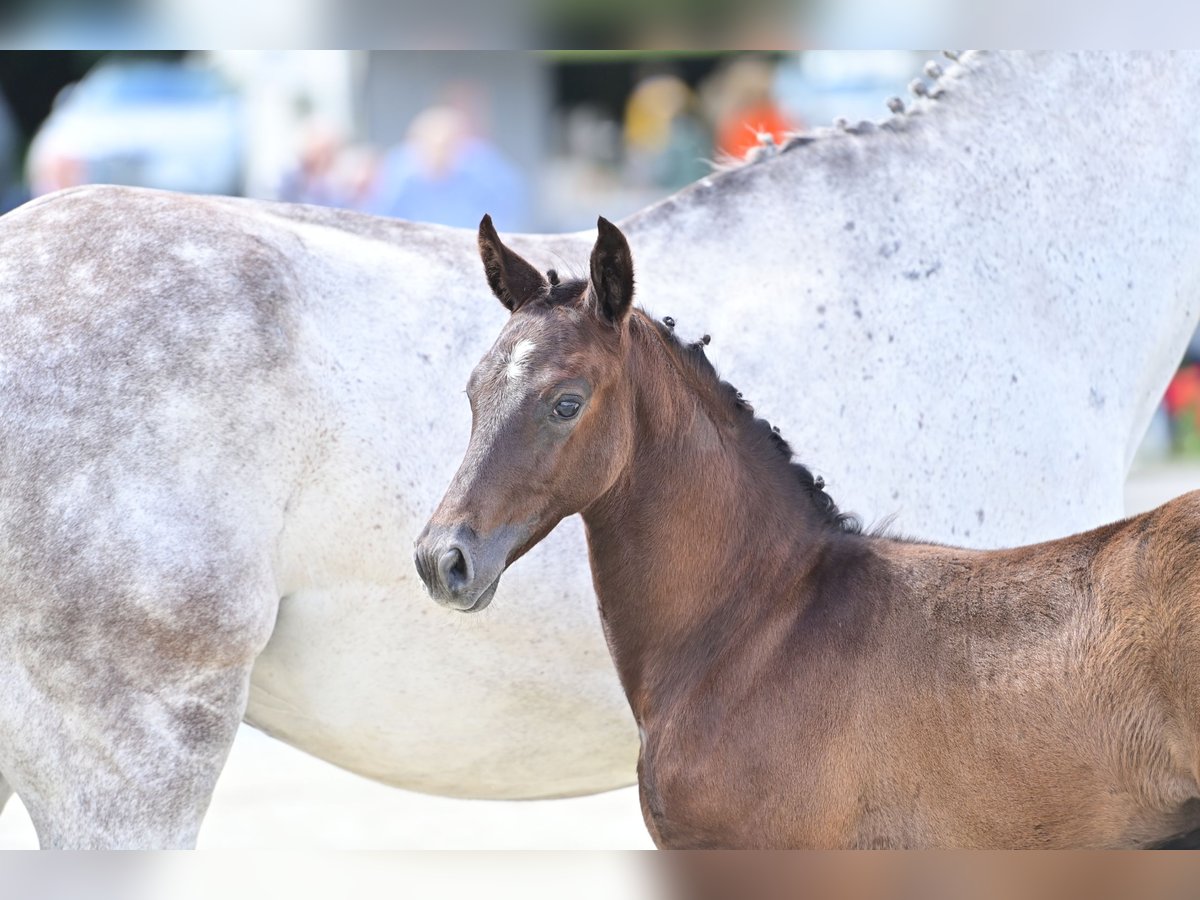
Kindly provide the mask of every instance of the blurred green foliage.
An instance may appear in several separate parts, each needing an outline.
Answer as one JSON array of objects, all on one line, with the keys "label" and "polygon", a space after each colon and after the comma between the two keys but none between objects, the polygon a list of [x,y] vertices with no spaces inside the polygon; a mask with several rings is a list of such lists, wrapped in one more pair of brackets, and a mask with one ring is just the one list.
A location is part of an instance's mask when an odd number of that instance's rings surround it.
[{"label": "blurred green foliage", "polygon": [[794,29],[787,27],[810,8],[810,0],[791,2],[784,0],[535,0],[533,12],[544,33],[543,47],[613,49],[621,47],[645,47],[691,49],[745,46],[740,37],[757,35],[765,40],[775,40],[780,35],[791,35]]}]

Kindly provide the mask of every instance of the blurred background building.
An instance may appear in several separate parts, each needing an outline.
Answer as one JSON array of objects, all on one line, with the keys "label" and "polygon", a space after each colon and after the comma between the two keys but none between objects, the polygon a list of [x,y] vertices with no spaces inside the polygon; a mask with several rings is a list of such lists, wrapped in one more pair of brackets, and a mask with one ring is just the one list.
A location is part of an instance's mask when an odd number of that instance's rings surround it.
[{"label": "blurred background building", "polygon": [[[598,212],[615,219],[645,207],[759,145],[843,117],[850,120],[886,118],[886,97],[900,95],[929,53],[870,51],[738,52],[688,51],[309,51],[108,52],[104,51],[0,52],[0,212],[32,196],[83,183],[112,183],[329,205],[400,218],[473,228],[487,210],[504,231],[560,231],[590,228]],[[1151,458],[1177,453],[1200,455],[1200,341],[1195,341],[1150,430],[1143,453]],[[588,31],[586,20],[563,22],[564,45]]]}]

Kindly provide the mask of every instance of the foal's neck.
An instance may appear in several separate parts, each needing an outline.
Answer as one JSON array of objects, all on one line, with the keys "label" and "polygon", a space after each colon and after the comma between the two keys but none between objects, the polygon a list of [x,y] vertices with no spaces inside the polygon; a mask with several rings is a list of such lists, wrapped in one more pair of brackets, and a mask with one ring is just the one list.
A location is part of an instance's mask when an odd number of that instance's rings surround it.
[{"label": "foal's neck", "polygon": [[669,705],[673,696],[714,665],[724,650],[783,616],[799,616],[806,598],[801,586],[833,541],[850,540],[824,520],[782,454],[755,435],[749,414],[729,407],[716,384],[704,384],[704,375],[686,371],[685,349],[669,347],[645,319],[635,325],[629,365],[635,398],[637,442],[630,464],[612,489],[583,512],[597,594],[610,648],[634,712],[640,722],[651,709]]}]

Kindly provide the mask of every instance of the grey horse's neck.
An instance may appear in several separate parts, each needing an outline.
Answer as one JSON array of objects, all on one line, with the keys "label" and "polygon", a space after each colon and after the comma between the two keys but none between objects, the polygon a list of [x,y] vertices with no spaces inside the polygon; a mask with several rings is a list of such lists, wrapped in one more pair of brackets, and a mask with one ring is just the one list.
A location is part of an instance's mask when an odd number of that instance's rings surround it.
[{"label": "grey horse's neck", "polygon": [[879,123],[817,130],[736,169],[716,174],[632,218],[624,225],[641,258],[655,261],[639,273],[643,297],[670,296],[670,283],[702,284],[713,299],[735,300],[747,292],[780,291],[778,319],[823,327],[809,311],[858,321],[876,341],[896,323],[927,335],[921,353],[953,372],[953,361],[981,351],[997,377],[1019,384],[1017,341],[1039,354],[1082,353],[1070,384],[1039,384],[1037,390],[1083,391],[1081,403],[1121,405],[1118,463],[1128,464],[1196,318],[1200,276],[1200,130],[1194,126],[1195,85],[1200,82],[1200,54],[969,53],[929,80],[909,108]]}]

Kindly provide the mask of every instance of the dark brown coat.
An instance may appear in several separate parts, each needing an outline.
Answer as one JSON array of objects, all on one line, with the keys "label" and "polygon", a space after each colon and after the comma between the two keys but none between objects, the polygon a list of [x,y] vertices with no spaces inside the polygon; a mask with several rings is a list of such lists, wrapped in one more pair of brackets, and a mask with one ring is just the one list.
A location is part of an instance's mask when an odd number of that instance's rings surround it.
[{"label": "dark brown coat", "polygon": [[1151,513],[1062,540],[1010,550],[979,552],[862,534],[834,505],[808,470],[792,462],[787,446],[711,368],[700,344],[681,345],[670,328],[631,308],[632,272],[623,238],[602,220],[589,283],[549,287],[485,227],[480,234],[490,281],[514,315],[468,387],[476,417],[468,456],[418,545],[418,565],[437,600],[463,610],[486,606],[500,573],[568,513],[582,512],[605,633],[643,739],[639,775],[645,820],[657,844],[666,847],[1135,847],[1160,843],[1200,827],[1200,633],[1200,494],[1187,495]]}]

